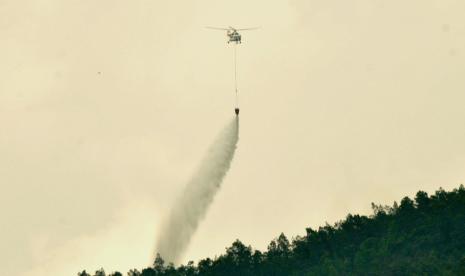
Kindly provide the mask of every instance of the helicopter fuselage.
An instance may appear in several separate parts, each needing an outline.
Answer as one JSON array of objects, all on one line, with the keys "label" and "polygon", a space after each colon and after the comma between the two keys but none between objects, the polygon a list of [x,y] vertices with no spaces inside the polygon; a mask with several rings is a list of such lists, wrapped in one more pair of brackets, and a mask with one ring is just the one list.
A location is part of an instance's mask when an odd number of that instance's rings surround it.
[{"label": "helicopter fuselage", "polygon": [[228,43],[235,42],[237,44],[241,43],[241,35],[235,30],[231,30],[227,32],[227,36],[229,37]]}]

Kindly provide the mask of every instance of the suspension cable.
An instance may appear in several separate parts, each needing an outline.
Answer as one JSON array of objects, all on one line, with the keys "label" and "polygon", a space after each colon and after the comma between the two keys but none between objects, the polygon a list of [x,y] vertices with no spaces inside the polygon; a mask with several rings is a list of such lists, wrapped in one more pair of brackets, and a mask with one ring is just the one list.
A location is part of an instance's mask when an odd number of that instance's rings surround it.
[{"label": "suspension cable", "polygon": [[235,106],[237,109],[239,104],[238,101],[238,96],[237,79],[237,56],[236,49],[237,43],[234,43],[234,67],[235,81]]}]

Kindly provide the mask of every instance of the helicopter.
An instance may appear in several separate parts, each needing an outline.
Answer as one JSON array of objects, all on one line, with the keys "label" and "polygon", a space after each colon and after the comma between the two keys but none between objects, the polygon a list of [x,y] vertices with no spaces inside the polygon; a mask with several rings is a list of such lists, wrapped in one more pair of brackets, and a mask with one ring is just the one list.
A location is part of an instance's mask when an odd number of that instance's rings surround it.
[{"label": "helicopter", "polygon": [[241,35],[237,32],[240,31],[250,30],[259,29],[256,27],[252,28],[248,28],[236,29],[230,26],[229,28],[208,27],[207,28],[211,29],[227,31],[227,35],[229,38],[230,39],[226,42],[229,44],[229,43],[233,43],[240,44],[241,42]]},{"label": "helicopter", "polygon": [[[230,26],[229,28],[225,28],[211,27],[208,26],[205,28],[217,30],[227,31],[227,35],[228,39],[227,43],[235,43],[235,46],[242,43],[241,38],[241,36],[238,31],[241,31],[258,29],[258,27],[250,28],[248,28],[236,29]],[[234,81],[235,79],[235,85],[236,105],[234,111],[236,115],[237,118],[239,115],[240,110],[238,106],[238,97],[237,80],[236,51],[236,47],[234,47],[234,66],[235,70],[234,69],[235,76]]]}]

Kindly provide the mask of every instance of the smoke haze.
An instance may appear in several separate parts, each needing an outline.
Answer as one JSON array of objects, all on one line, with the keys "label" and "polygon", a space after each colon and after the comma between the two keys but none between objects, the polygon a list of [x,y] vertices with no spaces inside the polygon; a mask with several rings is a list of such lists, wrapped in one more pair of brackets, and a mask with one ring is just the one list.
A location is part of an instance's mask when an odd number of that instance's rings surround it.
[{"label": "smoke haze", "polygon": [[168,219],[160,235],[157,246],[157,252],[167,261],[176,263],[182,255],[189,244],[191,238],[198,226],[199,222],[203,219],[229,168],[233,158],[238,140],[239,120],[236,116],[222,131],[210,147],[200,165],[186,186],[182,194],[175,203]]}]

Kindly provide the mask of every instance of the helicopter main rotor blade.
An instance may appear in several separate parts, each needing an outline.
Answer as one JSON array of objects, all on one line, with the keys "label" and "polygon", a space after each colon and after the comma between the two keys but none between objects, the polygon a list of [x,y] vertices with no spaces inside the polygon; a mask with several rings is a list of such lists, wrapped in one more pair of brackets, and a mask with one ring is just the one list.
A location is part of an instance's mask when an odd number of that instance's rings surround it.
[{"label": "helicopter main rotor blade", "polygon": [[207,26],[206,28],[210,29],[221,30],[231,30],[228,28],[223,28],[213,27]]},{"label": "helicopter main rotor blade", "polygon": [[253,30],[259,29],[261,27],[252,27],[254,28],[249,28],[235,29],[238,31]]}]

